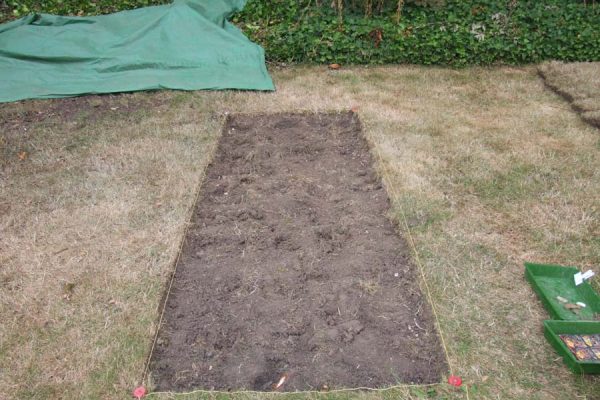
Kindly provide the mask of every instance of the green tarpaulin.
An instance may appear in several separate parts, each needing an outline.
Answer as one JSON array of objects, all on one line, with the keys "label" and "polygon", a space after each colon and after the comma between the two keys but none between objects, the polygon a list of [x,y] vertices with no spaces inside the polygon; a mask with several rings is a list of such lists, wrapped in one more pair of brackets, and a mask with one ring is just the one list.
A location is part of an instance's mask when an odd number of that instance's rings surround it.
[{"label": "green tarpaulin", "polygon": [[170,5],[149,7],[96,17],[65,17],[42,14],[32,15],[0,25],[0,103],[30,98],[51,98],[77,96],[83,94],[121,92],[164,88],[185,90],[218,89],[275,90],[265,66],[263,49],[249,40],[234,26],[226,20],[231,14],[242,9],[247,0],[176,0]]}]

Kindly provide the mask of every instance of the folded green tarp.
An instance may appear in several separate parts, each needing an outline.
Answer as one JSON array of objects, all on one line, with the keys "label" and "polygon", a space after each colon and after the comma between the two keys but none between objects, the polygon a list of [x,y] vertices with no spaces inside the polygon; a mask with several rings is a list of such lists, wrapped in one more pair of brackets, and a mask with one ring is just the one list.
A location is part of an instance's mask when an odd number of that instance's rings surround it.
[{"label": "folded green tarp", "polygon": [[228,17],[244,7],[246,0],[176,0],[170,5],[149,7],[96,17],[65,17],[42,14],[32,15],[0,25],[0,103],[30,98],[48,98],[67,97],[93,93],[105,93],[167,88],[187,90],[214,89],[275,90],[265,66],[263,49],[246,38],[241,31],[227,21]]}]

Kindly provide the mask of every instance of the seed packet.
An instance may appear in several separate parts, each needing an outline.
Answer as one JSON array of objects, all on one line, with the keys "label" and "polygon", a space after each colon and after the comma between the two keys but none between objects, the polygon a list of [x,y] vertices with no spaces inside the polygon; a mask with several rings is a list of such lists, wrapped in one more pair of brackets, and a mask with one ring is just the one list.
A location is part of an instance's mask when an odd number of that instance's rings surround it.
[{"label": "seed packet", "polygon": [[578,335],[564,334],[559,336],[576,358],[581,361],[585,361],[600,362],[600,334],[588,335]]},{"label": "seed packet", "polygon": [[590,348],[578,348],[574,353],[577,359],[581,361],[590,361],[595,360],[595,355]]},{"label": "seed packet", "polygon": [[580,348],[584,348],[588,347],[584,340],[581,336],[577,335],[560,335],[560,337],[570,350],[576,350]]},{"label": "seed packet", "polygon": [[600,347],[600,334],[595,334],[593,335],[582,335],[582,337],[588,346],[593,347]]}]

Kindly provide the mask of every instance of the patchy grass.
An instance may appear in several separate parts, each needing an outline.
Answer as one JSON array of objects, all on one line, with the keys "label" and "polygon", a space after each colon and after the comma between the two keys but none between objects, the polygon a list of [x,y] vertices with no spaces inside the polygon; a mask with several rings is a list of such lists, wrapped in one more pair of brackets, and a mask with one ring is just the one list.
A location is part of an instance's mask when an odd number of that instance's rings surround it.
[{"label": "patchy grass", "polygon": [[600,62],[590,62],[568,63],[554,61],[540,65],[538,69],[540,74],[549,87],[565,98],[581,116],[584,120],[597,127],[600,128]]},{"label": "patchy grass", "polygon": [[[452,70],[416,67],[358,68],[333,72],[315,66],[274,71],[277,93],[227,92],[163,92],[89,98],[100,105],[83,104],[66,113],[63,106],[73,100],[34,101],[0,106],[1,139],[0,144],[0,315],[0,398],[127,398],[140,379],[155,327],[158,305],[179,245],[195,191],[216,142],[225,112],[330,111],[357,107],[374,151],[382,157],[377,166],[394,201],[391,213],[404,231],[403,213],[419,253],[448,347],[450,365],[469,387],[470,399],[595,399],[600,391],[599,378],[573,376],[543,338],[542,321],[549,317],[523,277],[523,260],[591,267],[600,264],[600,160],[598,131],[580,121],[559,98],[545,90],[534,68],[509,68]],[[285,395],[285,399],[328,399],[467,398],[466,390],[454,390],[443,384],[435,387],[405,388],[376,393]],[[226,395],[197,393],[187,396],[153,395],[157,398],[230,398]],[[238,394],[233,398],[263,399],[274,395]],[[371,281],[362,283],[366,291],[376,288]]]},{"label": "patchy grass", "polygon": [[[191,205],[194,189],[209,158],[221,121],[210,114],[146,102],[142,93],[130,96],[110,96],[99,98],[106,107],[91,105],[80,99],[51,102],[27,102],[2,106],[2,144],[0,212],[0,312],[3,320],[0,330],[0,388],[7,398],[103,398],[128,391],[135,376],[139,376],[148,350],[148,338],[152,335],[157,306]],[[27,152],[26,158],[20,159],[21,152]]]}]

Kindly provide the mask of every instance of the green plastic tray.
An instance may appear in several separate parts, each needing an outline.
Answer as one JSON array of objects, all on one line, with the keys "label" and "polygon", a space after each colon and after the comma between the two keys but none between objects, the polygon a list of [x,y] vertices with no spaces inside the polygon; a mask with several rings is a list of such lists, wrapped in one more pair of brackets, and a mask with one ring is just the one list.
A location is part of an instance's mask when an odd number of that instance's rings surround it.
[{"label": "green plastic tray", "polygon": [[[529,263],[525,263],[525,273],[526,277],[538,295],[553,319],[558,320],[583,321],[588,320],[593,321],[596,314],[600,314],[600,297],[594,290],[589,283],[585,282],[579,286],[575,286],[573,275],[579,271],[577,268],[554,265],[549,265]],[[560,296],[572,303],[579,302],[585,303],[586,307],[581,309],[578,315],[564,308],[564,304],[559,302],[555,297]]]},{"label": "green plastic tray", "polygon": [[559,354],[563,357],[564,361],[573,372],[581,374],[600,374],[600,362],[580,361],[575,356],[564,343],[558,335],[563,334],[600,334],[600,322],[586,321],[549,321],[544,321],[544,334],[546,338]]}]

